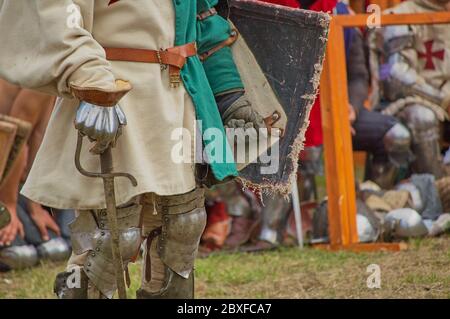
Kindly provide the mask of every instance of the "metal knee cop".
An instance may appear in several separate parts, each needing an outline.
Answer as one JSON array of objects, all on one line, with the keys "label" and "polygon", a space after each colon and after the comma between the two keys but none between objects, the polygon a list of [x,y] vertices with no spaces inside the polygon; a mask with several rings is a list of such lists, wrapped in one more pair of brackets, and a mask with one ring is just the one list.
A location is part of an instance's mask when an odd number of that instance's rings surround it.
[{"label": "metal knee cop", "polygon": [[412,150],[415,156],[415,160],[412,165],[414,172],[422,174],[423,173],[433,174],[437,179],[443,175],[443,168],[439,142],[440,137],[439,126],[439,122],[434,112],[428,108],[419,104],[415,104],[407,107],[400,115],[403,122],[407,125],[411,132],[413,138],[412,141]]},{"label": "metal knee cop", "polygon": [[384,136],[383,141],[385,149],[388,154],[390,161],[397,167],[403,167],[409,164],[413,157],[411,151],[411,141],[412,139],[411,134],[407,128],[401,123],[398,123],[388,130]]},{"label": "metal knee cop", "polygon": [[[91,283],[107,298],[111,299],[116,291],[115,270],[112,262],[111,235],[107,222],[107,215],[106,210],[97,210],[93,211],[82,211],[75,221],[70,225],[73,249],[75,254],[80,255],[87,253],[87,257],[83,266],[83,272]],[[120,247],[124,265],[125,267],[137,253],[141,242],[141,237],[139,225],[141,206],[137,205],[117,209],[118,226],[120,237]],[[61,296],[61,291],[56,293]],[[62,289],[68,288],[63,285]],[[84,295],[82,292],[77,295]]]},{"label": "metal knee cop", "polygon": [[142,299],[149,298],[193,298],[194,294],[194,273],[193,275],[194,262],[196,257],[201,236],[206,225],[206,212],[204,208],[204,189],[197,189],[196,191],[181,195],[157,197],[155,204],[156,210],[162,214],[162,226],[157,245],[157,251],[161,260],[166,267],[166,273],[164,286],[158,293],[150,293],[142,289],[137,292],[137,297]]},{"label": "metal knee cop", "polygon": [[397,123],[387,131],[383,138],[383,142],[385,150],[389,158],[389,161],[375,162],[372,163],[370,173],[370,179],[377,183],[381,187],[384,189],[388,189],[394,186],[397,176],[400,167],[408,167],[414,158],[414,157],[411,151],[411,141],[412,139],[411,134],[408,129],[402,123]]}]

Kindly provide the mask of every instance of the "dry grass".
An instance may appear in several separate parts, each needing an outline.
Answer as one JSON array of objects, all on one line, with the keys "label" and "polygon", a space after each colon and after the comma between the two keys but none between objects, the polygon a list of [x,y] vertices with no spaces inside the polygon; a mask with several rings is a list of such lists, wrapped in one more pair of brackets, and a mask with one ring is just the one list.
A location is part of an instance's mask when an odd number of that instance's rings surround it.
[{"label": "dry grass", "polygon": [[[197,284],[197,297],[202,298],[450,298],[450,236],[434,239],[412,240],[409,244],[409,250],[396,253],[362,253],[358,254],[345,252],[329,253],[308,248],[302,251],[295,248],[285,248],[277,251],[258,254],[245,254],[217,255],[204,259],[198,260],[196,268]],[[0,274],[0,298],[52,298],[52,284],[54,276],[63,269],[63,265],[44,264],[37,268],[25,271]],[[369,275],[366,271],[368,264],[378,264],[381,268],[381,289],[367,289],[366,280]],[[130,291],[131,298],[139,285],[139,265],[131,266],[132,284]]]}]

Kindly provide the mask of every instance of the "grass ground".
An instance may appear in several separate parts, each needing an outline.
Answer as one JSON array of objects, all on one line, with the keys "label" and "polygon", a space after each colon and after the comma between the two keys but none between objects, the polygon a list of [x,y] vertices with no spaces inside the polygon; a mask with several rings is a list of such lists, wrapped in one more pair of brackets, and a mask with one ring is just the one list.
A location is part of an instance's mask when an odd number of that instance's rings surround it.
[{"label": "grass ground", "polygon": [[[396,253],[353,253],[345,252],[331,253],[308,248],[301,251],[296,248],[284,248],[276,251],[257,254],[221,254],[198,260],[196,266],[196,298],[445,298],[450,299],[450,236],[433,239],[426,239],[409,241],[409,250]],[[52,289],[53,278],[65,266],[46,263],[31,270],[0,274],[0,298],[53,298]],[[371,264],[378,264],[381,269],[381,289],[368,289],[366,282],[368,277],[367,268]],[[134,291],[139,287],[139,264],[131,266],[132,286],[129,293],[134,298]]]}]

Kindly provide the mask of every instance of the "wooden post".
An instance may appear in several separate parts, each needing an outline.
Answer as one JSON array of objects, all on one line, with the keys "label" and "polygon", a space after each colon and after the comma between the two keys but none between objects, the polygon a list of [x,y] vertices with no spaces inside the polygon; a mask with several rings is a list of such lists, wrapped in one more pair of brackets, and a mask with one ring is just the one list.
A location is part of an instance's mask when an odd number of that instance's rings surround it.
[{"label": "wooden post", "polygon": [[356,226],[356,203],[351,138],[348,107],[348,102],[345,53],[343,37],[343,28],[338,26],[333,18],[331,25],[321,85],[320,89],[322,120],[324,135],[325,169],[328,199],[329,221],[330,228],[329,235],[331,244],[347,245],[358,242]]}]

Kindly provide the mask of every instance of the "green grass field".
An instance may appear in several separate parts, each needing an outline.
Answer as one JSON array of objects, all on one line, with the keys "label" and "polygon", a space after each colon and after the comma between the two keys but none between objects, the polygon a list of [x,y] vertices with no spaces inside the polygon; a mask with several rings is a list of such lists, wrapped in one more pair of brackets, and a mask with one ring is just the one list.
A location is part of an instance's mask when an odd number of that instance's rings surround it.
[{"label": "green grass field", "polygon": [[[440,238],[409,241],[409,250],[396,253],[353,253],[345,252],[331,253],[308,248],[301,250],[294,248],[285,248],[275,251],[258,254],[220,254],[197,260],[196,268],[196,298],[446,298],[450,299],[450,236]],[[65,266],[45,263],[38,267],[30,270],[0,274],[0,298],[54,298],[52,291],[53,278]],[[368,289],[366,282],[369,275],[366,268],[371,264],[378,264],[381,269],[381,289]],[[140,267],[139,263],[131,266],[132,286],[129,291],[130,298],[135,296],[135,290],[139,287]]]}]

